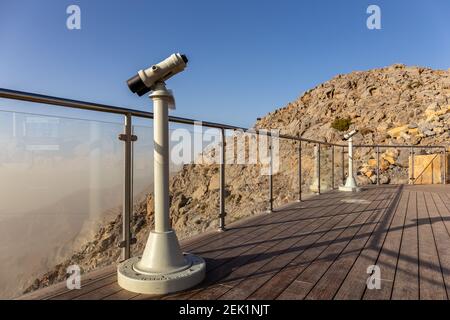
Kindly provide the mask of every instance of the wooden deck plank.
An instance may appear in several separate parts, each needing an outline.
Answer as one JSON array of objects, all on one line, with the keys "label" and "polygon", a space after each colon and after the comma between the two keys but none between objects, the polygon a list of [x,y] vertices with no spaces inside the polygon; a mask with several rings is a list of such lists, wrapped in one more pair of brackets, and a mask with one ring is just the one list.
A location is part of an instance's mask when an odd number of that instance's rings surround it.
[{"label": "wooden deck plank", "polygon": [[450,187],[449,185],[448,193],[436,193],[435,195],[436,203],[439,204],[438,208],[440,208],[439,213],[449,235],[450,235]]},{"label": "wooden deck plank", "polygon": [[[67,287],[65,281],[40,289],[17,298],[17,300],[30,300],[39,299],[43,300],[52,298],[53,297],[71,291]],[[92,283],[96,282],[100,279],[102,279],[114,273],[116,269],[115,265],[111,265],[106,267],[85,273],[81,274],[81,288],[88,286]]]},{"label": "wooden deck plank", "polygon": [[268,254],[269,255],[278,250],[280,246],[279,245],[286,237],[290,237],[302,230],[308,230],[308,227],[314,224],[314,219],[308,223],[310,224],[300,223],[292,226],[281,232],[276,236],[270,238],[270,243],[266,244],[264,241],[242,254],[235,257],[231,260],[227,259],[223,263],[219,263],[220,267],[208,273],[204,286],[218,283],[218,285],[214,285],[212,288],[208,287],[202,290],[190,298],[199,299],[216,299],[223,294],[223,289],[227,286],[222,286],[219,280],[234,270],[239,269],[240,266],[245,266],[245,268],[251,272],[257,270],[258,266],[258,262],[257,258],[262,255]]},{"label": "wooden deck plank", "polygon": [[[312,244],[307,242],[308,237],[313,236],[318,237],[345,217],[339,216],[333,216],[318,218],[308,231],[306,229],[299,235],[295,234],[279,243],[279,244],[273,253],[269,252],[265,257],[258,257],[257,261],[253,263],[254,267],[253,270],[247,270],[246,266],[240,267],[237,272],[233,272],[219,282],[221,283],[226,282],[228,289],[224,291],[220,299],[244,299],[254,291],[253,287],[259,283],[255,280],[258,275],[266,274],[266,270],[276,270],[285,265],[300,251]],[[246,284],[239,285],[242,281]]]},{"label": "wooden deck plank", "polygon": [[253,272],[249,272],[243,267],[238,270],[241,272],[233,272],[227,277],[225,279],[229,288],[225,294],[220,297],[220,299],[246,299],[257,289],[265,283],[281,269],[284,267],[302,252],[316,242],[323,234],[327,232],[345,218],[342,216],[334,216],[329,218],[324,224],[318,224],[318,227],[310,232],[292,241],[292,245],[287,242],[287,248],[278,255],[266,260],[262,263],[260,268]]},{"label": "wooden deck plank", "polygon": [[445,230],[450,237],[450,200],[446,203],[442,194],[434,193],[432,194],[434,202],[438,211],[438,215],[440,218],[442,223],[444,224]]},{"label": "wooden deck plank", "polygon": [[373,200],[363,212],[358,215],[355,219],[326,249],[322,251],[320,255],[306,267],[282,293],[277,299],[304,299],[336,259],[360,231],[367,222],[373,222],[377,217],[373,215],[373,211],[382,201]]},{"label": "wooden deck plank", "polygon": [[116,272],[112,274],[99,280],[90,283],[86,285],[82,285],[80,289],[69,290],[61,294],[59,294],[49,298],[49,300],[71,300],[83,295],[100,290],[103,287],[112,284],[117,283],[117,277]]},{"label": "wooden deck plank", "polygon": [[[301,231],[306,233],[314,230],[327,220],[333,218],[324,218],[322,219],[314,220],[309,224],[305,226],[301,224],[297,225],[280,235],[279,239],[272,247],[266,248],[264,244],[257,246],[246,255],[237,257],[238,263],[234,263],[233,267],[210,273],[205,284],[215,284],[204,289],[192,297],[190,298],[199,299],[217,299],[225,293],[239,281],[253,273],[257,270],[273,256],[277,256],[293,244],[296,240],[295,235]],[[223,275],[228,272],[228,273],[224,278]]]},{"label": "wooden deck plank", "polygon": [[[218,233],[214,230],[199,234],[181,241],[184,250],[189,251],[200,248],[201,246],[208,245],[212,235],[220,239],[232,236],[240,229],[247,228],[253,228],[257,226],[260,226],[266,223],[273,223],[273,213],[265,212],[245,217],[231,223],[227,222],[227,232],[220,232]],[[337,191],[333,190],[323,194],[323,196],[320,200],[314,195],[309,195],[300,204],[296,202],[287,204],[274,209],[274,212],[289,210],[293,208],[301,208],[309,207],[313,207],[319,205],[323,205],[323,200],[332,199]],[[302,213],[306,214],[307,212]]]},{"label": "wooden deck plank", "polygon": [[398,204],[401,194],[401,189],[395,188],[394,190],[395,194],[395,198],[390,204],[387,210],[387,214],[385,214],[370,238],[368,245],[363,250],[352,267],[338,291],[335,295],[333,299],[342,300],[350,300],[361,299],[364,294],[366,287],[366,283],[368,276],[367,271],[367,267],[375,264],[386,238],[389,229],[392,223]]},{"label": "wooden deck plank", "polygon": [[[262,299],[260,298],[274,299],[282,293],[284,289],[288,287],[301,271],[304,269],[344,231],[364,210],[369,205],[365,204],[351,204],[348,209],[348,214],[332,228],[323,234],[304,250],[293,260],[285,267],[272,277],[249,297],[251,299]],[[368,199],[375,199],[380,194],[373,190],[367,193]],[[359,208],[363,210],[356,210]]]},{"label": "wooden deck plank", "polygon": [[[341,222],[344,218],[342,215],[340,218],[329,222],[321,228],[322,232],[313,232],[295,244],[295,246],[286,252],[274,258],[255,273],[243,280],[239,285],[232,289],[225,295],[220,298],[227,299],[244,299],[248,298],[253,299],[257,299],[261,297],[259,295],[266,299],[267,290],[274,294],[274,288],[278,288],[283,287],[278,283],[273,283],[277,281],[272,279],[273,277],[306,250],[315,244],[321,237],[332,229],[336,228],[337,224]],[[335,212],[345,211],[350,205],[339,204],[335,206]],[[283,277],[279,277],[280,281]]]},{"label": "wooden deck plank", "polygon": [[[258,245],[245,252],[245,255],[238,254],[231,259],[227,259],[222,263],[217,264],[220,268],[210,270],[207,275],[207,278],[203,284],[202,287],[212,284],[229,275],[230,271],[238,269],[244,265],[246,270],[248,267],[247,263],[274,246],[275,245],[283,240],[287,240],[296,233],[303,232],[320,217],[330,218],[326,216],[333,210],[335,199],[330,199],[330,205],[326,205],[316,206],[309,209],[309,215],[308,219],[299,219],[295,224],[295,221],[287,221],[285,226],[290,229],[285,229],[272,239],[260,241]],[[213,299],[218,297],[226,291],[229,286],[222,286],[220,284],[212,286],[214,288],[201,289],[199,293],[198,293],[188,298],[201,299]],[[253,264],[253,268],[257,266],[257,264]],[[220,257],[222,260],[223,256]]]},{"label": "wooden deck plank", "polygon": [[[221,238],[219,242],[215,239],[207,244],[189,251],[211,260],[221,255],[226,255],[233,256],[234,252],[230,252],[230,249],[242,248],[246,244],[251,245],[253,240],[258,241],[260,235],[262,235],[268,231],[277,228],[277,229],[286,227],[286,224],[294,222],[298,220],[309,220],[316,210],[324,210],[318,207],[313,207],[313,201],[311,201],[303,208],[301,204],[293,206],[271,214],[270,219],[266,220],[262,224],[257,221],[256,220],[251,228],[245,228],[239,227],[232,231],[236,231],[231,238]],[[332,203],[333,199],[328,199],[325,197],[325,204],[327,205]],[[216,266],[211,264],[210,263],[209,268],[213,268]],[[302,210],[305,208],[308,208],[312,211]]]},{"label": "wooden deck plank", "polygon": [[[257,256],[254,261],[248,262],[251,264],[252,268],[247,264],[234,270],[219,281],[217,283],[212,290],[215,290],[214,294],[208,295],[205,291],[204,295],[211,297],[219,297],[224,294],[223,299],[237,299],[239,298],[232,293],[226,294],[230,289],[248,277],[274,258],[278,261],[283,261],[279,258],[284,252],[313,232],[317,232],[315,230],[325,223],[329,223],[329,220],[337,218],[341,220],[343,219],[343,215],[330,214],[330,212],[336,212],[336,204],[334,199],[333,202],[334,206],[325,207],[314,215],[312,215],[313,223],[301,229],[301,233],[295,232],[290,236],[287,234],[283,234],[284,238],[273,248],[264,253],[264,257]],[[349,206],[349,203],[341,206],[340,211],[345,212],[345,208]],[[242,293],[242,288],[238,290]],[[198,298],[202,297],[201,294]],[[212,291],[209,288],[208,291]],[[275,250],[276,254],[273,253]]]},{"label": "wooden deck plank", "polygon": [[437,252],[439,263],[440,268],[446,294],[445,300],[449,298],[448,293],[449,288],[450,290],[450,274],[449,269],[445,266],[450,266],[450,249],[449,251],[450,238],[446,228],[438,211],[443,209],[440,205],[439,209],[438,207],[432,193],[426,191],[425,196],[425,200],[428,211],[432,233],[435,241],[435,245]]},{"label": "wooden deck plank", "polygon": [[114,281],[111,283],[104,286],[100,287],[95,290],[85,293],[74,298],[73,300],[99,300],[105,297],[118,292],[122,290],[122,289],[118,284],[115,278]]},{"label": "wooden deck plank", "polygon": [[[279,225],[273,228],[269,228],[268,225],[263,235],[258,238],[258,241],[252,241],[244,244],[240,243],[230,243],[231,248],[228,250],[220,250],[224,253],[219,256],[216,254],[207,261],[207,273],[206,278],[203,282],[197,289],[191,290],[187,293],[182,293],[165,297],[168,299],[174,298],[183,299],[189,298],[198,292],[202,291],[204,287],[210,285],[222,274],[229,268],[233,268],[240,263],[245,263],[243,256],[249,258],[270,248],[276,244],[277,239],[283,237],[283,233],[289,233],[291,229],[295,227],[292,223],[286,222],[285,224]],[[314,220],[307,220],[309,225]],[[233,261],[240,257],[242,258],[237,261]]]},{"label": "wooden deck plank", "polygon": [[419,259],[420,299],[427,300],[435,300],[446,299],[446,293],[443,280],[437,251],[433,234],[431,227],[431,223],[426,205],[424,192],[420,192],[418,195],[418,212],[419,246]]},{"label": "wooden deck plank", "polygon": [[[264,213],[245,218],[242,219],[245,221],[238,221],[231,224],[227,225],[227,232],[220,232],[215,234],[215,239],[214,243],[218,245],[225,245],[229,242],[230,238],[238,238],[244,230],[247,234],[259,229],[263,226],[268,225],[274,225],[283,223],[281,218],[273,214],[280,213],[284,213],[283,219],[287,219],[292,216],[289,213],[295,214],[298,219],[300,217],[305,219],[311,217],[311,213],[305,210],[298,212],[298,209],[304,209],[308,208],[313,209],[331,204],[335,196],[335,191],[331,191],[323,194],[319,197],[313,197],[301,203],[292,203],[275,209],[273,213]],[[205,239],[201,237],[201,241],[189,243],[185,246],[183,246],[183,251],[198,252],[205,247],[212,249],[210,237]]]},{"label": "wooden deck plank", "polygon": [[[235,252],[232,250],[227,251],[222,249],[218,250],[211,250],[208,246],[207,251],[200,251],[201,256],[206,259],[207,263],[207,268],[210,270],[216,268],[220,263],[216,262],[219,260],[214,260],[220,253],[222,251],[228,252],[228,254]],[[264,230],[256,234],[251,235],[246,241],[246,237],[242,236],[236,236],[233,241],[229,242],[229,244],[239,244],[240,247],[248,241],[258,238],[259,234],[267,230]],[[279,225],[273,228],[266,233],[266,235],[270,240],[275,234],[283,232],[285,228],[289,228],[288,224],[284,225]],[[157,296],[141,295],[137,295],[133,295],[129,298],[135,300],[145,299],[149,299],[149,298],[153,299]],[[295,210],[291,213],[287,213],[288,218],[295,213]],[[270,224],[267,224],[266,228],[268,229],[270,228]],[[205,246],[201,246],[202,249],[205,250]],[[95,298],[103,298],[97,296]],[[312,223],[312,221],[307,220]],[[240,243],[237,241],[241,241]]]},{"label": "wooden deck plank", "polygon": [[[223,249],[224,254],[220,256],[221,261],[213,260],[217,255],[211,258],[213,259],[207,263],[207,278],[201,285],[187,293],[180,293],[166,296],[164,299],[187,299],[199,292],[212,281],[212,277],[218,277],[216,272],[220,272],[222,274],[237,262],[232,262],[233,259],[250,250],[260,244],[267,245],[267,242],[272,242],[277,239],[271,238],[272,232],[277,231],[269,225],[266,226],[268,231],[263,231],[264,237],[262,238],[258,238],[258,242],[249,242],[246,250],[237,250],[233,247],[234,243],[229,243],[228,248]],[[278,223],[276,228],[281,227],[280,231],[274,234],[282,234],[283,231],[295,222],[303,224],[303,225],[313,223],[316,216],[324,216],[334,209],[335,197],[330,193],[320,205],[315,205],[312,201],[306,205],[303,203],[297,204],[296,208],[296,212],[301,211],[308,211],[308,214],[300,214],[298,218],[296,219],[289,216],[288,219],[284,218],[279,212],[273,215],[278,215],[278,219],[282,221],[281,225]],[[213,274],[210,273],[220,266],[221,268]],[[242,249],[242,243],[239,243],[237,247]],[[200,252],[195,252],[204,257],[206,256]],[[286,211],[282,214],[286,215]]]},{"label": "wooden deck plank", "polygon": [[315,285],[314,287],[306,297],[306,299],[322,300],[323,299],[333,299],[334,296],[361,252],[366,246],[371,236],[383,217],[387,213],[390,202],[394,199],[394,193],[392,193],[389,198],[380,201],[378,206],[370,213],[369,223],[365,223],[358,232],[356,237],[352,239],[341,255],[336,259],[332,265]]},{"label": "wooden deck plank", "polygon": [[393,286],[392,299],[397,300],[415,300],[419,299],[418,264],[418,243],[417,206],[417,193],[414,191],[410,191],[409,196],[407,213],[405,222],[396,272]]},{"label": "wooden deck plank", "polygon": [[447,292],[447,298],[450,299],[450,285],[449,281],[450,275],[450,262],[447,256],[450,254],[449,247],[450,241],[448,238],[450,238],[450,200],[446,203],[442,194],[434,193],[433,195],[433,199],[437,209],[441,222],[444,226],[444,230],[441,231],[446,234],[447,238],[447,241],[441,239],[438,243],[437,241],[440,254],[442,258],[442,262],[441,265],[446,288]]},{"label": "wooden deck plank", "polygon": [[409,198],[409,191],[403,190],[397,207],[394,216],[391,226],[388,231],[385,241],[375,265],[380,268],[381,276],[381,288],[371,289],[369,290],[366,286],[363,298],[373,300],[390,299],[394,282],[398,259],[398,255],[401,243]]},{"label": "wooden deck plank", "polygon": [[[298,252],[295,252],[295,256],[291,257],[288,255],[285,257],[278,258],[273,260],[271,264],[268,264],[268,269],[270,272],[263,270],[265,272],[261,275],[256,278],[252,277],[246,280],[237,288],[244,289],[248,292],[254,291],[262,286],[280,270],[282,269],[296,257],[300,255],[303,251],[310,246],[306,246],[307,242],[306,242],[299,245],[304,246],[303,250],[298,250]],[[252,299],[259,298],[258,294],[262,296],[266,293],[264,293],[263,289],[259,289],[256,293],[249,297]],[[316,238],[312,238],[313,241],[310,241],[310,244],[314,243],[318,238],[317,236]],[[269,285],[265,287],[269,290]],[[242,295],[238,298],[244,298]],[[335,210],[339,210],[338,206]]]},{"label": "wooden deck plank", "polygon": [[[82,276],[82,289],[69,291],[62,283],[31,293],[19,298],[32,299],[105,299],[109,300],[140,299],[275,299],[333,299],[449,299],[450,292],[450,186],[422,186],[388,186],[370,187],[360,194],[329,192],[300,203],[290,204],[271,214],[262,214],[231,224],[231,230],[223,233],[211,232],[180,242],[183,250],[193,252],[205,258],[207,262],[207,279],[197,287],[184,292],[163,296],[142,295],[126,291],[118,286],[115,265]],[[367,267],[374,264],[381,266],[382,290],[370,290],[366,289]],[[356,201],[352,203],[351,199],[365,199],[368,203]]]},{"label": "wooden deck plank", "polygon": [[131,292],[123,289],[122,290],[112,293],[110,293],[99,299],[104,300],[129,300],[137,296],[139,294],[137,293]]}]

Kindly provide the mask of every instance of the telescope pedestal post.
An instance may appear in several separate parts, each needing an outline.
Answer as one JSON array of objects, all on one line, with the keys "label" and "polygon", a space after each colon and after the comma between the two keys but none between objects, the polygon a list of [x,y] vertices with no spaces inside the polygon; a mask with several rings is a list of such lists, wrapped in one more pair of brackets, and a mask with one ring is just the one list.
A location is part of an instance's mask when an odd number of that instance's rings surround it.
[{"label": "telescope pedestal post", "polygon": [[175,231],[170,228],[169,209],[169,142],[168,113],[169,105],[175,103],[171,91],[167,90],[164,83],[160,82],[156,84],[150,96],[154,104],[154,180],[155,212],[155,229],[151,231],[142,257],[134,257],[123,262],[118,267],[118,282],[121,287],[129,291],[146,294],[164,294],[184,290],[194,286],[204,279],[206,266],[202,258],[186,253],[182,253],[179,244]]}]

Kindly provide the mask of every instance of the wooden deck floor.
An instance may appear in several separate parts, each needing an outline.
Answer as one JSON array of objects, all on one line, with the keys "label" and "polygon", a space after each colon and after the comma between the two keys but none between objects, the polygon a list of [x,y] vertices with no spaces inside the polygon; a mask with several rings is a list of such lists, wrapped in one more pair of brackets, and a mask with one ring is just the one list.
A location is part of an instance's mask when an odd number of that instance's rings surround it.
[{"label": "wooden deck floor", "polygon": [[[117,284],[114,266],[89,274],[82,279],[82,289],[69,291],[61,284],[32,293],[21,298],[34,299],[448,299],[450,294],[450,186],[391,186],[371,187],[357,194],[351,194],[334,191],[286,207],[271,214],[264,214],[238,223],[224,233],[212,232],[182,243],[183,249],[198,254],[207,260],[207,277],[201,285],[188,291],[161,297],[136,294],[121,289]],[[378,265],[381,273],[381,289],[368,289],[366,283],[368,277],[367,268],[372,265]]]}]

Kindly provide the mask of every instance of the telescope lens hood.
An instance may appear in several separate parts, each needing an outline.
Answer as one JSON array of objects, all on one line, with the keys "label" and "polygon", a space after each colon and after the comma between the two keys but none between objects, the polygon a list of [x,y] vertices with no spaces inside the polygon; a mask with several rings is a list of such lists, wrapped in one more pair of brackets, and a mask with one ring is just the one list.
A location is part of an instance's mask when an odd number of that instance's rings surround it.
[{"label": "telescope lens hood", "polygon": [[137,94],[140,96],[141,96],[150,91],[150,90],[144,83],[140,77],[139,74],[137,74],[128,80],[127,83],[129,88],[132,92]]}]

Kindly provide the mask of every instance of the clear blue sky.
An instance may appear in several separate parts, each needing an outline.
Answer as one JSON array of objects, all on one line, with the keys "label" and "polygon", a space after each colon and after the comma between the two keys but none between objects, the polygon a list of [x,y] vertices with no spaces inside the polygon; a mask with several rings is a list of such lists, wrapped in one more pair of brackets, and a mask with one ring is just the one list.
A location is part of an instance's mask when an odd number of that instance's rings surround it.
[{"label": "clear blue sky", "polygon": [[[103,1],[99,0],[79,1],[44,1],[0,0],[0,87],[150,110],[151,105],[147,98],[134,96],[124,82],[140,69],[160,60],[174,52],[186,53],[190,60],[188,69],[168,82],[168,86],[174,90],[178,105],[174,115],[246,126],[253,124],[256,118],[285,105],[296,98],[304,91],[338,74],[384,66],[397,62],[443,69],[450,68],[450,1],[382,1],[370,0],[321,1],[207,0],[175,1]],[[382,11],[382,30],[367,30],[366,25],[366,10],[369,4],[378,4]],[[82,29],[70,31],[66,27],[66,7],[74,3],[81,7]]]}]

